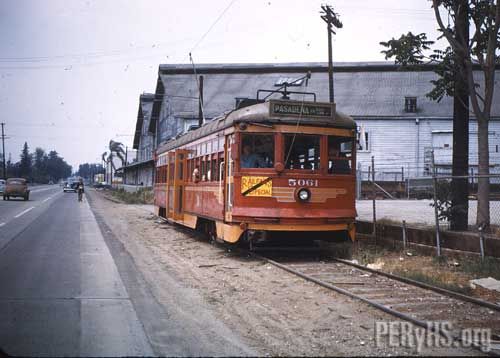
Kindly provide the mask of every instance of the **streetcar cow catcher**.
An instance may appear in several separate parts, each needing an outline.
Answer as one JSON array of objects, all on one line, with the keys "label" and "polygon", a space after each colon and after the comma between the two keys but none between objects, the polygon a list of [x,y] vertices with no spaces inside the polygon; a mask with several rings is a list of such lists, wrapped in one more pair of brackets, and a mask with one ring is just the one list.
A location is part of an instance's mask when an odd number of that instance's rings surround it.
[{"label": "streetcar cow catcher", "polygon": [[[243,240],[251,242],[279,237],[284,240],[288,237],[305,241],[320,237],[324,240],[335,242],[352,242],[355,238],[355,174],[356,124],[352,118],[337,111],[334,103],[318,103],[314,94],[304,92],[300,99],[290,100],[286,89],[282,99],[259,100],[259,90],[256,99],[243,101],[237,108],[159,147],[156,153],[155,207],[158,215],[169,221],[206,232],[213,239],[233,243]],[[313,100],[305,101],[305,95],[313,95]]]}]

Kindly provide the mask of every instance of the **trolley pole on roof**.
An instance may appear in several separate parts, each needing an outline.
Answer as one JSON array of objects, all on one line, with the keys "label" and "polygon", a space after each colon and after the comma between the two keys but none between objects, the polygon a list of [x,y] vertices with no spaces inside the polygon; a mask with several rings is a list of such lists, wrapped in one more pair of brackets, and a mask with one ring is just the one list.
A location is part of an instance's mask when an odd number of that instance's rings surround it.
[{"label": "trolley pole on roof", "polygon": [[334,12],[332,7],[329,5],[322,5],[321,18],[325,21],[327,25],[328,41],[328,54],[329,62],[328,66],[329,82],[329,98],[331,103],[334,103],[334,93],[333,70],[332,47],[332,34],[336,34],[335,29],[338,28],[342,28],[343,26],[342,22],[339,19],[339,14]]}]

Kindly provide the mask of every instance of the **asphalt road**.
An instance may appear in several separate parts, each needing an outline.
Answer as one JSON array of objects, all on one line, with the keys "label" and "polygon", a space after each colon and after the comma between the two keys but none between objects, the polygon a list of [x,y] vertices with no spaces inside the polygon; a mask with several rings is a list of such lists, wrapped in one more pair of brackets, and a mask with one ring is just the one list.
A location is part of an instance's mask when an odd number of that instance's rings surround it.
[{"label": "asphalt road", "polygon": [[62,193],[60,186],[42,186],[32,188],[29,201],[15,200],[6,201],[0,200],[0,350],[12,355],[39,356],[152,356],[154,352],[118,271],[117,267],[87,202],[78,203],[75,193]]}]

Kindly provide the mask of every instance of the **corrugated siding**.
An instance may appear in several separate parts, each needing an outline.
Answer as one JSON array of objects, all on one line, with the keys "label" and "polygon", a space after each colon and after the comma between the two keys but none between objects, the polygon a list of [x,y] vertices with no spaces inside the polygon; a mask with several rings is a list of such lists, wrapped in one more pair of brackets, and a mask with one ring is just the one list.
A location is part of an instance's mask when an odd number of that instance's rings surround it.
[{"label": "corrugated siding", "polygon": [[143,161],[148,160],[152,158],[152,153],[154,145],[154,137],[148,130],[150,122],[153,103],[152,101],[141,101],[140,105],[142,108],[143,120],[140,139],[139,138],[138,155],[138,161]]},{"label": "corrugated siding", "polygon": [[[434,149],[436,153],[436,164],[444,166],[452,164],[452,141],[449,149],[443,148],[433,148],[433,132],[442,131],[452,132],[452,121],[439,119],[420,119],[418,126],[414,119],[357,119],[358,126],[363,125],[365,132],[369,132],[370,148],[369,152],[359,151],[357,157],[358,167],[361,166],[365,180],[371,165],[371,157],[374,156],[377,176],[378,180],[394,180],[396,172],[401,172],[402,167],[406,176],[420,176],[425,175],[425,166],[430,164],[430,157],[426,156],[426,150]],[[500,173],[500,121],[490,121],[489,131],[490,164],[496,166],[491,172]],[[471,167],[477,166],[478,160],[477,135],[477,121],[470,121],[469,152],[469,162]]]}]

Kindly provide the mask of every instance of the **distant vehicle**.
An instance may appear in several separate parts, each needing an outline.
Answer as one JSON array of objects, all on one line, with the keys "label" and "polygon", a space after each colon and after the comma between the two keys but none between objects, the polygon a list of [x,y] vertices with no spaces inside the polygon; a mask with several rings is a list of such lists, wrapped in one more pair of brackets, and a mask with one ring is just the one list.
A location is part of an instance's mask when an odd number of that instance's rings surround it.
[{"label": "distant vehicle", "polygon": [[78,182],[77,180],[70,180],[66,182],[65,183],[63,187],[63,191],[64,193],[69,192],[75,192],[76,194]]},{"label": "distant vehicle", "polygon": [[10,200],[11,197],[22,197],[25,201],[29,200],[29,195],[30,191],[28,188],[26,179],[20,178],[10,178],[6,180],[5,189],[3,195],[3,200]]},{"label": "distant vehicle", "polygon": [[51,179],[48,183],[49,185],[53,185],[54,183]]},{"label": "distant vehicle", "polygon": [[3,193],[5,189],[5,185],[6,181],[4,179],[0,179],[0,193]]},{"label": "distant vehicle", "polygon": [[105,181],[105,179],[104,174],[100,173],[102,174],[95,174],[94,177],[94,183],[96,184],[100,184],[104,185]]}]

